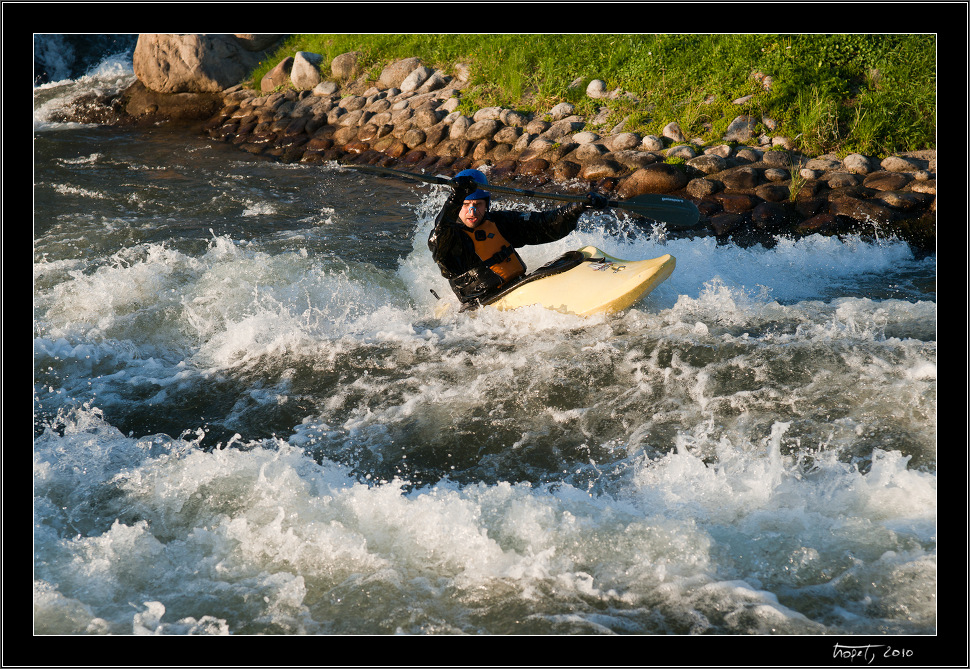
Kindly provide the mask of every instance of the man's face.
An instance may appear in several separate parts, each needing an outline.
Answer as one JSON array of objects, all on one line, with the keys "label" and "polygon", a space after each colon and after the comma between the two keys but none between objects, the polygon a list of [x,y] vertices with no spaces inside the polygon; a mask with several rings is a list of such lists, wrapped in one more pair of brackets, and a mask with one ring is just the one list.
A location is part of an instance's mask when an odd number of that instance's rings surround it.
[{"label": "man's face", "polygon": [[482,223],[485,219],[485,215],[487,207],[487,200],[483,199],[465,200],[459,212],[459,218],[466,227],[473,228]]}]

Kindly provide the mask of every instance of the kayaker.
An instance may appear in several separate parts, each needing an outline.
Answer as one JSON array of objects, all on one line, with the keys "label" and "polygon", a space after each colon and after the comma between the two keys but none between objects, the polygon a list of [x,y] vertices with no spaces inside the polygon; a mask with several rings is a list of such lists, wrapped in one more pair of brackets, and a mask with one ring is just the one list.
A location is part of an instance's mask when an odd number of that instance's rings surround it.
[{"label": "kayaker", "polygon": [[575,230],[580,217],[588,208],[603,209],[608,206],[608,199],[596,193],[590,193],[585,202],[572,203],[553,210],[537,212],[490,210],[490,194],[486,189],[488,180],[480,170],[471,169],[459,172],[451,181],[453,191],[436,218],[428,243],[434,260],[462,304],[462,310],[476,307],[484,300],[512,284],[526,274],[526,266],[515,249],[522,246],[547,243],[559,240]]}]

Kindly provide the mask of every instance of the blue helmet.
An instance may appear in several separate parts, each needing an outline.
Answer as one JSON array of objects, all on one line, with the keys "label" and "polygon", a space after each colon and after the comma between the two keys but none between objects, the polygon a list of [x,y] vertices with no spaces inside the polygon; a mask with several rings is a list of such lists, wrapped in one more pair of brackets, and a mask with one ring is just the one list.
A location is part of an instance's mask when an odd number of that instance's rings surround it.
[{"label": "blue helmet", "polygon": [[481,185],[487,185],[487,180],[484,174],[480,171],[476,169],[467,169],[457,173],[455,178],[469,176],[477,183]]},{"label": "blue helmet", "polygon": [[[474,169],[467,169],[456,174],[456,178],[465,176],[470,177],[477,183],[484,186],[488,185],[487,179],[481,171]],[[490,194],[487,190],[479,189],[465,196],[465,200],[484,199],[490,201]]]}]

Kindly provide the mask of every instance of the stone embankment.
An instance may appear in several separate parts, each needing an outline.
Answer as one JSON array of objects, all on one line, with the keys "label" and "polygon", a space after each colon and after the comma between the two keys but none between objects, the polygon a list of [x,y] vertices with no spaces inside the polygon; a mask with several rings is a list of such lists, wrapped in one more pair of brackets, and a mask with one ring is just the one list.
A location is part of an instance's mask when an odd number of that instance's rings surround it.
[{"label": "stone embankment", "polygon": [[[582,118],[568,102],[556,105],[541,115],[494,107],[467,113],[458,109],[469,71],[459,65],[455,77],[430,69],[415,57],[388,64],[376,82],[359,74],[356,53],[343,54],[326,64],[319,55],[301,52],[283,60],[259,82],[258,91],[242,83],[222,90],[203,129],[212,139],[231,143],[250,153],[290,163],[355,162],[448,175],[469,167],[484,167],[493,183],[528,182],[528,186],[562,191],[595,189],[622,199],[645,193],[665,193],[692,200],[702,213],[697,228],[669,234],[712,235],[739,243],[769,243],[778,235],[840,234],[897,235],[922,252],[936,250],[936,150],[897,155],[880,160],[855,153],[840,159],[834,155],[804,156],[790,149],[789,139],[754,135],[756,123],[771,127],[770,120],[739,115],[722,141],[708,145],[684,136],[674,123],[664,129],[663,136],[642,136],[617,126],[605,127],[605,117]],[[588,83],[586,94],[595,99],[626,92],[605,92],[601,80]],[[141,100],[142,110],[127,108],[134,116],[159,107]]]}]

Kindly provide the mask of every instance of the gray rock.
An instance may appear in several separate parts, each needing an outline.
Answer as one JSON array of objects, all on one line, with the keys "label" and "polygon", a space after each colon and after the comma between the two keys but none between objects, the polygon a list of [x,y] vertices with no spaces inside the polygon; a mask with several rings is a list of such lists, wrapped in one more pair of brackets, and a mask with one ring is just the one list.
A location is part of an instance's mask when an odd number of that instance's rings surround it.
[{"label": "gray rock", "polygon": [[683,144],[672,147],[666,151],[667,158],[680,158],[686,160],[692,159],[697,155],[692,145],[687,144]]},{"label": "gray rock", "polygon": [[445,87],[449,81],[448,77],[439,71],[435,70],[424,82],[419,89],[422,91],[436,91]]},{"label": "gray rock", "polygon": [[430,68],[420,65],[409,73],[400,84],[401,91],[404,93],[415,91],[430,77],[433,72]]},{"label": "gray rock", "polygon": [[847,188],[856,186],[859,182],[859,178],[852,174],[844,172],[833,172],[828,174],[827,179],[825,180],[829,188]]},{"label": "gray rock", "polygon": [[756,163],[762,161],[764,155],[758,150],[746,147],[740,149],[735,153],[735,157],[739,162],[750,163]]},{"label": "gray rock", "polygon": [[295,54],[292,67],[290,74],[290,79],[293,86],[296,90],[307,90],[312,89],[322,81],[318,67],[324,58],[321,55],[313,53],[300,51]]},{"label": "gray rock", "polygon": [[766,180],[773,182],[777,182],[784,181],[790,178],[790,174],[787,170],[779,168],[766,168],[763,174]]},{"label": "gray rock", "polygon": [[502,123],[508,126],[524,127],[531,121],[530,116],[524,113],[507,109],[503,109],[499,119]]},{"label": "gray rock", "polygon": [[641,144],[641,139],[637,134],[629,132],[621,132],[615,135],[610,139],[609,144],[612,151],[620,151],[633,149],[637,147]]},{"label": "gray rock", "polygon": [[578,144],[585,144],[597,141],[601,138],[598,134],[588,131],[582,131],[573,135],[572,140],[573,141]]},{"label": "gray rock", "polygon": [[457,108],[460,103],[460,99],[456,97],[452,97],[444,101],[441,106],[440,109],[448,113],[454,112]]},{"label": "gray rock", "polygon": [[872,171],[872,166],[870,160],[865,156],[857,153],[853,153],[846,156],[842,161],[846,169],[851,173],[865,175]]},{"label": "gray rock", "polygon": [[699,199],[711,196],[719,191],[722,186],[717,182],[703,178],[695,178],[690,181],[686,188],[687,193],[692,197]]},{"label": "gray rock", "polygon": [[730,123],[726,132],[723,138],[725,141],[744,142],[750,140],[755,134],[755,126],[757,122],[753,116],[747,115],[742,115],[737,117]]},{"label": "gray rock", "polygon": [[623,174],[625,170],[622,165],[612,160],[600,158],[583,165],[580,172],[580,177],[590,181],[594,181],[606,178],[617,177]]},{"label": "gray rock", "polygon": [[565,119],[551,123],[549,128],[540,134],[541,138],[557,141],[582,129],[584,124],[578,122]]},{"label": "gray rock", "polygon": [[411,57],[396,61],[386,66],[383,70],[379,78],[379,84],[384,88],[400,88],[403,82],[417,67],[421,66],[422,62],[420,58],[415,57]]},{"label": "gray rock", "polygon": [[330,67],[332,76],[339,81],[349,81],[356,77],[358,73],[358,65],[361,52],[355,51],[340,54],[331,61]]},{"label": "gray rock", "polygon": [[716,155],[726,159],[732,155],[733,151],[730,145],[722,144],[706,148],[703,152],[706,155]]},{"label": "gray rock", "polygon": [[788,187],[773,183],[759,185],[755,190],[755,194],[759,197],[768,202],[783,202],[788,200],[790,195]]},{"label": "gray rock", "polygon": [[354,111],[362,109],[366,106],[367,102],[363,96],[350,95],[342,98],[337,105],[347,111]]},{"label": "gray rock", "polygon": [[618,194],[623,199],[646,193],[670,193],[684,188],[690,180],[683,171],[674,166],[663,163],[655,163],[636,171],[624,180],[618,187]]},{"label": "gray rock", "polygon": [[762,161],[766,166],[770,167],[786,169],[792,165],[793,160],[789,154],[786,151],[771,150],[763,152]]},{"label": "gray rock", "polygon": [[340,87],[335,82],[329,81],[323,81],[313,88],[312,94],[318,96],[330,96],[336,94]]},{"label": "gray rock", "polygon": [[592,161],[598,159],[608,152],[602,144],[590,142],[589,143],[581,144],[576,148],[574,154],[577,161],[582,163]]},{"label": "gray rock", "polygon": [[656,162],[656,158],[654,154],[633,149],[627,149],[611,152],[613,159],[632,171],[639,169]]},{"label": "gray rock", "polygon": [[831,156],[821,156],[816,158],[810,159],[804,167],[810,170],[825,171],[837,170],[843,167],[841,160]]},{"label": "gray rock", "polygon": [[492,136],[493,140],[499,143],[514,145],[522,134],[522,130],[520,127],[510,126],[503,126]]},{"label": "gray rock", "polygon": [[460,115],[451,123],[449,134],[449,139],[459,139],[464,137],[466,131],[472,124],[472,119],[466,116]]},{"label": "gray rock", "polygon": [[674,142],[684,142],[686,139],[682,132],[680,125],[676,122],[670,122],[662,129],[662,135]]},{"label": "gray rock", "polygon": [[534,119],[525,126],[525,132],[529,134],[540,135],[552,126],[549,122],[539,119]]},{"label": "gray rock", "polygon": [[554,121],[558,121],[566,118],[574,114],[575,114],[575,105],[567,102],[563,102],[556,105],[550,110],[549,114]]},{"label": "gray rock", "polygon": [[485,120],[499,120],[503,111],[501,107],[495,106],[478,109],[473,115],[472,118],[474,122],[477,122]]},{"label": "gray rock", "polygon": [[465,138],[471,141],[475,141],[492,137],[502,126],[498,120],[494,119],[485,119],[474,123],[465,131]]},{"label": "gray rock", "polygon": [[604,81],[598,79],[594,79],[587,85],[586,94],[588,97],[596,99],[605,98],[607,95],[606,85]]},{"label": "gray rock", "polygon": [[727,168],[727,164],[724,158],[714,153],[711,153],[691,158],[687,161],[687,165],[705,174],[714,174],[722,171]]},{"label": "gray rock", "polygon": [[932,198],[932,195],[907,191],[881,191],[874,196],[874,199],[878,199],[890,207],[903,211],[910,212],[926,206]]},{"label": "gray rock", "polygon": [[880,163],[881,168],[888,172],[915,172],[919,167],[918,163],[907,158],[899,156],[889,156]]}]

